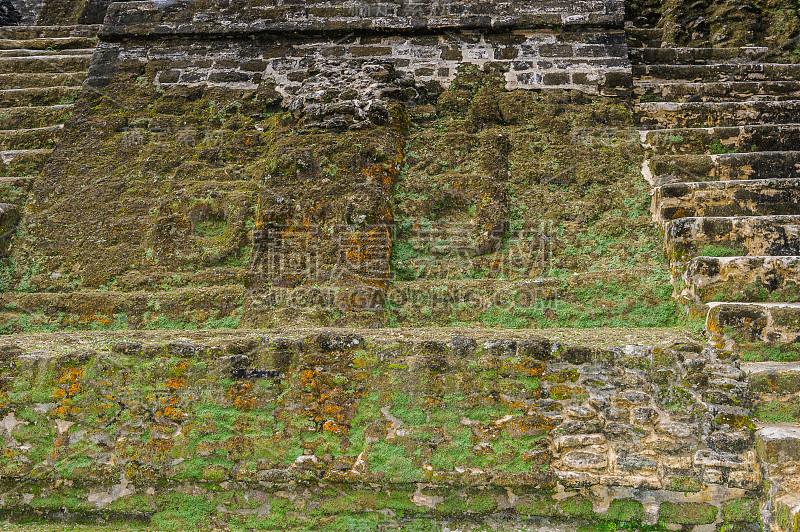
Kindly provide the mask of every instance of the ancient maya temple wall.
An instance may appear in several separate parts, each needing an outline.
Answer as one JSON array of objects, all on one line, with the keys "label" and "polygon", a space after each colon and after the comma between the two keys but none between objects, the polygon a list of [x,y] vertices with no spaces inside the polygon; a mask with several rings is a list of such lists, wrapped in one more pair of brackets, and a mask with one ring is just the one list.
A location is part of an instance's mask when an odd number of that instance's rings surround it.
[{"label": "ancient maya temple wall", "polygon": [[[499,73],[506,89],[578,89],[589,94],[613,96],[628,94],[631,80],[624,33],[622,2],[411,3],[314,3],[265,5],[255,2],[130,2],[111,5],[90,70],[87,90],[46,171],[48,178],[35,182],[26,230],[32,239],[18,239],[15,252],[19,263],[34,260],[49,274],[31,277],[35,291],[71,291],[77,286],[93,288],[115,279],[134,287],[148,285],[147,272],[171,272],[197,264],[218,269],[245,255],[245,247],[254,245],[251,259],[231,275],[247,287],[245,320],[253,324],[269,323],[276,301],[292,300],[298,292],[362,323],[372,323],[383,305],[392,237],[391,192],[402,165],[409,110],[433,101],[466,66]],[[334,181],[326,178],[307,153],[327,150],[341,172]],[[225,229],[213,236],[196,234],[197,223],[217,222]],[[217,307],[240,295],[227,290],[207,296]],[[506,221],[492,219],[491,208],[486,208],[487,233],[502,231]],[[282,126],[290,121],[301,133],[288,139]],[[78,210],[93,219],[87,222],[69,214]]]},{"label": "ancient maya temple wall", "polygon": [[[0,347],[0,417],[3,442],[1,516],[150,519],[156,526],[181,530],[223,524],[260,528],[368,529],[490,518],[546,530],[601,522],[662,524],[676,530],[755,529],[764,492],[749,415],[751,400],[743,372],[729,354],[682,341],[663,346],[583,347],[527,335],[498,339],[495,334],[438,338],[380,338],[338,333],[268,335],[232,332],[114,334],[73,345],[20,339]],[[25,278],[31,292],[13,298],[17,306],[79,312],[88,319],[134,305],[156,312],[156,305],[125,292],[110,297],[106,283],[133,290],[179,273],[195,275],[196,287],[169,293],[173,306],[206,311],[239,306],[240,286],[247,286],[245,323],[262,324],[275,307],[271,294],[312,287],[359,323],[371,323],[388,281],[392,186],[402,165],[410,109],[431,103],[461,73],[480,72],[506,89],[577,89],[589,94],[626,95],[631,83],[620,2],[304,3],[271,5],[253,2],[133,2],[111,5],[84,92],[42,177],[36,180],[12,256],[39,269]],[[478,213],[487,228],[471,244],[476,252],[492,248],[491,234],[505,229],[500,192]],[[307,154],[313,149],[328,155],[341,173],[330,179]],[[252,258],[242,252],[253,239]],[[490,178],[503,180],[502,167]]]},{"label": "ancient maya temple wall", "polygon": [[[761,484],[750,432],[743,372],[702,346],[597,348],[564,346],[542,338],[371,343],[355,335],[322,334],[306,338],[266,338],[236,332],[221,339],[118,341],[109,346],[57,354],[10,346],[3,349],[3,435],[10,453],[1,478],[11,486],[29,482],[2,498],[3,511],[86,514],[157,515],[161,525],[201,518],[276,527],[291,520],[318,525],[385,514],[392,523],[496,514],[511,520],[530,518],[544,526],[560,520],[665,522],[677,527],[755,521]],[[387,279],[391,216],[388,196],[402,161],[409,106],[425,104],[470,63],[501,74],[507,89],[564,88],[609,95],[627,94],[630,81],[620,2],[402,3],[313,3],[133,2],[111,5],[92,64],[87,92],[29,205],[28,240],[15,253],[36,257],[47,272],[64,271],[66,275],[31,281],[58,285],[77,271],[84,286],[101,286],[108,278],[198,261],[210,265],[235,254],[252,230],[257,244],[247,268],[252,319],[258,321],[261,291],[330,283],[344,300],[370,289],[379,295],[350,303],[355,315],[378,305]],[[317,189],[318,176],[302,157],[312,141],[342,150],[340,179]],[[191,136],[211,120],[226,125],[227,139],[203,145],[198,160],[182,161],[179,134]],[[297,147],[283,159],[270,157],[279,141],[264,120],[291,120],[301,131]],[[191,232],[193,223],[224,220],[226,231],[212,237]],[[193,504],[192,516],[169,512],[170,497]],[[223,156],[241,163],[230,175],[211,165]],[[130,158],[148,157],[134,177],[123,175]],[[316,262],[287,269],[295,252]],[[335,199],[321,211],[312,199],[321,195]],[[64,200],[69,187],[81,188],[83,194]],[[247,212],[256,212],[253,228],[246,225]],[[95,218],[75,220],[75,211]]]}]

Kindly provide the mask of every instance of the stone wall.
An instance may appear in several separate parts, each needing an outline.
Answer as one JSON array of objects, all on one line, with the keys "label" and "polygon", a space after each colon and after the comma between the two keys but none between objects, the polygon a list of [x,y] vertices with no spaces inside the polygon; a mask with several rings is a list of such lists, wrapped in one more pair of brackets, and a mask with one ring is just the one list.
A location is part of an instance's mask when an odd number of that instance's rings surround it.
[{"label": "stone wall", "polygon": [[[468,338],[369,340],[356,335],[327,332],[307,337],[268,337],[243,333],[189,333],[189,337],[149,332],[81,339],[78,348],[44,337],[5,341],[0,351],[3,360],[0,399],[5,460],[0,463],[5,494],[0,500],[2,516],[62,514],[83,519],[100,516],[148,519],[167,530],[227,524],[233,526],[340,529],[347,520],[361,521],[365,530],[400,528],[417,520],[492,519],[509,525],[529,518],[542,527],[586,523],[660,524],[686,531],[697,525],[735,525],[737,530],[755,530],[762,485],[753,443],[749,393],[742,370],[719,352],[697,345],[603,348],[563,345],[538,336],[520,340]],[[172,511],[176,500],[192,511]]]},{"label": "stone wall", "polygon": [[[567,88],[614,95],[625,93],[632,83],[622,23],[622,2],[558,2],[487,5],[479,3],[449,4],[438,7],[427,4],[323,4],[315,9],[308,4],[257,8],[234,7],[202,10],[194,4],[175,3],[162,9],[146,1],[114,4],[101,35],[109,43],[102,45],[96,62],[109,63],[134,59],[165,59],[174,61],[176,69],[163,73],[157,82],[168,84],[193,84],[206,82],[217,85],[252,88],[266,80],[273,80],[282,94],[297,92],[304,83],[304,72],[335,72],[334,84],[347,80],[348,87],[358,88],[358,73],[366,62],[391,65],[401,80],[418,86],[433,82],[445,86],[452,82],[460,65],[490,63],[504,69],[507,89]],[[156,47],[150,42],[129,42],[146,35],[187,35],[192,41],[175,41]],[[197,34],[225,38],[222,42],[193,39]],[[338,38],[316,36],[321,33],[340,34]],[[439,16],[429,16],[428,9],[443,11]],[[120,39],[127,39],[124,45],[112,43]],[[307,89],[315,92],[324,87],[314,86]]]}]

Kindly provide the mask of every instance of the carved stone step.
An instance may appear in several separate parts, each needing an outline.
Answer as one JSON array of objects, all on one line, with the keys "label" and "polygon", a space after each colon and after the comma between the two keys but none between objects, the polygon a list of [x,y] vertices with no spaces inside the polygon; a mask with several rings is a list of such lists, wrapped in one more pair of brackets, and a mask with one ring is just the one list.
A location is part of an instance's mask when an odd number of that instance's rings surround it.
[{"label": "carved stone step", "polygon": [[800,124],[764,124],[733,127],[699,128],[680,128],[645,131],[641,132],[643,145],[657,155],[698,153],[714,154],[751,152],[756,151],[793,151],[800,147]]},{"label": "carved stone step", "polygon": [[681,272],[682,288],[679,295],[683,301],[693,304],[702,304],[712,302],[800,302],[800,256],[782,256],[776,257],[762,256],[713,257],[699,256],[688,261]]},{"label": "carved stone step", "polygon": [[96,45],[96,39],[92,37],[61,37],[59,38],[40,38],[16,40],[17,39],[0,39],[0,50],[26,49],[29,50],[62,50],[93,49]]},{"label": "carved stone step", "polygon": [[[107,291],[59,293],[28,293],[0,292],[0,323],[13,320],[15,315],[31,313],[47,313],[47,319],[60,327],[91,328],[92,323],[112,322],[125,317],[125,326],[133,328],[152,326],[157,323],[154,315],[144,309],[160,308],[160,314],[172,320],[180,320],[200,326],[208,320],[230,319],[234,324],[238,321],[234,317],[243,304],[244,288],[240,285],[177,288],[169,291],[151,292],[140,291],[128,292]],[[13,300],[17,306],[7,306]],[[87,314],[86,308],[93,309]]]},{"label": "carved stone step", "polygon": [[38,88],[56,86],[80,86],[87,77],[87,71],[81,72],[56,72],[34,73],[25,73],[23,72],[11,73],[4,72],[0,73],[0,89],[30,88]]},{"label": "carved stone step", "polygon": [[655,64],[633,66],[633,76],[641,81],[669,80],[694,81],[775,81],[791,80],[800,78],[800,64],[754,63],[738,64],[734,62],[725,64],[703,65]]},{"label": "carved stone step", "polygon": [[52,149],[38,149],[34,150],[10,150],[0,151],[0,176],[25,176],[38,175],[52,152]]},{"label": "carved stone step", "polygon": [[742,364],[742,370],[746,372],[748,376],[748,380],[752,391],[759,394],[795,395],[800,393],[800,363],[795,362],[791,363],[771,362],[759,362],[757,363],[746,363]]},{"label": "carved stone step", "polygon": [[14,130],[0,130],[0,150],[28,150],[49,148],[53,148],[58,139],[63,128],[62,124],[37,128]]},{"label": "carved stone step", "polygon": [[74,108],[74,104],[58,105],[46,107],[15,107],[0,109],[0,130],[25,129],[36,128],[50,126],[62,123],[70,116]]},{"label": "carved stone step", "polygon": [[9,26],[0,28],[0,39],[11,40],[48,39],[57,38],[82,37],[92,37],[96,36],[102,26],[99,25],[78,25],[74,26]]},{"label": "carved stone step", "polygon": [[687,102],[741,101],[778,101],[800,99],[800,81],[755,81],[733,82],[712,82],[708,83],[680,82],[634,82],[634,94],[644,101]]},{"label": "carved stone step", "polygon": [[650,47],[660,47],[662,42],[663,32],[657,28],[647,27],[632,27],[626,29],[627,40],[629,48]]},{"label": "carved stone step", "polygon": [[751,101],[747,102],[698,102],[684,103],[662,102],[641,103],[636,105],[637,119],[642,126],[648,128],[681,128],[735,126],[769,123],[773,124],[786,123],[800,123],[800,100],[772,102]]},{"label": "carved stone step", "polygon": [[51,72],[57,73],[66,72],[83,71],[88,70],[91,59],[91,55],[84,54],[80,55],[62,55],[49,56],[43,55],[23,57],[0,57],[0,72],[13,73],[28,73]]},{"label": "carved stone step", "polygon": [[717,256],[793,256],[800,255],[800,216],[755,216],[753,217],[690,217],[677,219],[666,223],[664,232],[665,250],[670,260],[674,262],[688,261],[695,257],[712,255]]},{"label": "carved stone step", "polygon": [[778,532],[798,532],[800,529],[800,493],[792,492],[784,495],[776,499],[773,504],[775,511],[775,524]]},{"label": "carved stone step", "polygon": [[741,63],[748,64],[762,60],[769,53],[767,47],[715,48],[669,48],[653,47],[651,48],[634,48],[629,50],[629,58],[633,64],[668,64],[672,65],[679,64],[707,65],[719,63]]},{"label": "carved stone step", "polygon": [[779,343],[793,343],[800,340],[800,303],[748,303],[721,302],[708,304],[708,311],[705,328],[716,338],[726,333],[734,332],[743,339],[750,341],[759,341]]},{"label": "carved stone step", "polygon": [[756,447],[765,475],[765,482],[769,489],[770,502],[762,510],[763,529],[775,532],[797,532],[800,524],[800,476],[797,469],[800,464],[800,427],[793,423],[772,423],[760,425],[756,433]]},{"label": "carved stone step", "polygon": [[[0,108],[9,107],[19,107],[42,106],[64,105],[73,103],[77,98],[82,88],[78,86],[56,86],[54,87],[10,89],[8,90],[0,90]],[[5,113],[5,111],[0,111],[0,113]]]},{"label": "carved stone step", "polygon": [[48,49],[34,49],[18,48],[4,49],[0,48],[0,57],[5,58],[22,58],[34,56],[43,57],[65,56],[82,55],[91,55],[94,51],[94,47],[89,48],[60,50]]},{"label": "carved stone step", "polygon": [[658,186],[668,183],[698,181],[715,181],[761,179],[800,178],[800,152],[792,151],[777,151],[773,152],[757,152],[711,155],[666,155],[653,157],[648,162],[646,167],[652,184]]},{"label": "carved stone step", "polygon": [[796,179],[761,180],[678,183],[660,186],[654,189],[652,199],[653,211],[655,220],[663,222],[686,217],[717,217],[787,215],[800,214],[800,180]]}]

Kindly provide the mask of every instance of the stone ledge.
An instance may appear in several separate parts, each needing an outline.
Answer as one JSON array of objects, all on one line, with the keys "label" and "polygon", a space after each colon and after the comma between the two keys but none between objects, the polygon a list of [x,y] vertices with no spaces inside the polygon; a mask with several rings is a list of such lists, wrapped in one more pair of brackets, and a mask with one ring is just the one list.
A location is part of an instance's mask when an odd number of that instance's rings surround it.
[{"label": "stone ledge", "polygon": [[241,2],[232,3],[216,0],[201,2],[183,0],[176,2],[135,2],[117,3],[110,6],[100,35],[103,40],[115,40],[135,36],[191,35],[284,34],[338,35],[347,34],[426,33],[452,31],[503,31],[560,26],[565,27],[583,27],[588,26],[623,29],[624,2],[617,0],[581,0],[570,2],[556,0],[491,3],[472,0],[443,3],[390,1],[379,3],[351,1],[309,2],[279,5],[257,5],[254,1],[243,7]]}]

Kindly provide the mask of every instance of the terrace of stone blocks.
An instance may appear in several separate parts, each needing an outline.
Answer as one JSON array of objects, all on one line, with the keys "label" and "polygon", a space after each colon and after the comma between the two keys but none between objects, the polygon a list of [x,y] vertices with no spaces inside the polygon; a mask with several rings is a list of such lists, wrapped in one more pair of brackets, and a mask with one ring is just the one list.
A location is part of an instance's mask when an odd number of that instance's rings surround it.
[{"label": "terrace of stone blocks", "polygon": [[798,9],[792,2],[639,2],[393,3],[179,1],[173,2],[10,1],[3,4],[0,57],[0,397],[5,454],[0,461],[0,514],[15,526],[36,529],[55,519],[79,528],[282,530],[477,529],[578,530],[797,530],[800,511],[800,417],[798,265]]}]

